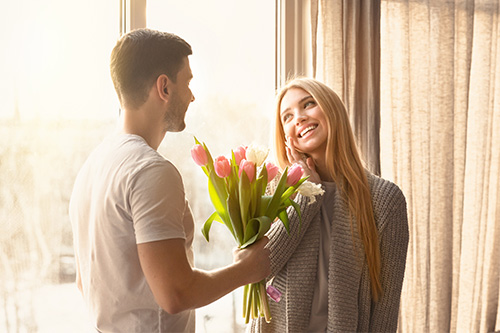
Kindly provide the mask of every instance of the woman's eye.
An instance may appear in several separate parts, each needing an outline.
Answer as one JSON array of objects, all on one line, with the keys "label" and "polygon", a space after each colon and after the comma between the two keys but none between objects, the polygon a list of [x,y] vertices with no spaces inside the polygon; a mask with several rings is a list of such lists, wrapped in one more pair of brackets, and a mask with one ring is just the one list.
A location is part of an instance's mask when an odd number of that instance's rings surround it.
[{"label": "woman's eye", "polygon": [[308,107],[316,105],[315,104],[315,102],[313,101],[308,101],[304,104],[304,108],[308,108]]},{"label": "woman's eye", "polygon": [[282,119],[283,122],[285,122],[291,118],[291,115],[289,114],[285,114]]}]

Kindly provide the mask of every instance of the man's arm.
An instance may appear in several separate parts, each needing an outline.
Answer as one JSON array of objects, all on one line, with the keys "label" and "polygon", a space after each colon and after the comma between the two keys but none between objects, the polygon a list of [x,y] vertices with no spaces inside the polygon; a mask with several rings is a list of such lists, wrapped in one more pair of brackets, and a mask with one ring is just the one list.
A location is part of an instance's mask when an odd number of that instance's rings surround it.
[{"label": "man's arm", "polygon": [[140,262],[147,281],[158,304],[167,312],[173,314],[189,309],[201,307],[213,302],[226,294],[243,285],[260,281],[270,274],[269,250],[264,248],[267,242],[267,237],[263,239],[244,250],[236,250],[233,255],[234,260],[231,265],[212,271],[204,271],[191,267],[186,256],[184,239],[172,239],[138,244],[138,250]]}]

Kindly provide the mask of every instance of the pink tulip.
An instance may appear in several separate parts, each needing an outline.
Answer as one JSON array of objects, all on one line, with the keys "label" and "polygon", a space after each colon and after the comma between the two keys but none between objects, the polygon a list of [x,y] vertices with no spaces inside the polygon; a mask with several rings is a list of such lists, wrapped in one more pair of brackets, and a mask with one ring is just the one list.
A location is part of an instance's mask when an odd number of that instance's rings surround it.
[{"label": "pink tulip", "polygon": [[193,159],[197,165],[201,166],[205,166],[208,162],[208,158],[206,152],[201,144],[196,144],[191,150],[191,154]]},{"label": "pink tulip", "polygon": [[301,178],[304,172],[303,167],[298,164],[293,164],[288,170],[287,178],[286,182],[287,186],[292,186],[296,184]]},{"label": "pink tulip", "polygon": [[251,182],[254,180],[255,174],[255,165],[253,162],[243,159],[245,160],[242,160],[239,166],[239,176],[241,179],[242,175],[242,173],[244,170],[250,182]]},{"label": "pink tulip", "polygon": [[246,151],[247,147],[243,146],[239,146],[233,151],[235,158],[235,163],[236,165],[240,165],[241,161],[245,159],[246,159]]},{"label": "pink tulip", "polygon": [[278,173],[279,169],[277,166],[270,162],[269,161],[266,165],[267,172],[268,176],[268,182],[272,181],[276,176]]},{"label": "pink tulip", "polygon": [[271,285],[269,285],[266,290],[268,295],[269,295],[271,299],[272,299],[276,302],[279,302],[282,294],[281,293],[278,289]]},{"label": "pink tulip", "polygon": [[220,156],[215,159],[214,164],[214,168],[216,173],[220,178],[224,178],[230,175],[231,171],[231,167],[228,159],[224,156]]}]

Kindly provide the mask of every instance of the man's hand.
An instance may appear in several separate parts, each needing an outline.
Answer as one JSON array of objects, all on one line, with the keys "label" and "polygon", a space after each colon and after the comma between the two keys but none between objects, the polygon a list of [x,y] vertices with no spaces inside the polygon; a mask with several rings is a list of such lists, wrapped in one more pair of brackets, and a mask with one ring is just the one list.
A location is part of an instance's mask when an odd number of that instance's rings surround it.
[{"label": "man's hand", "polygon": [[270,259],[269,257],[270,253],[269,249],[265,247],[268,242],[268,237],[263,237],[263,238],[245,249],[235,249],[233,253],[233,260],[235,265],[245,272],[248,278],[247,284],[261,281],[271,273],[270,266]]}]

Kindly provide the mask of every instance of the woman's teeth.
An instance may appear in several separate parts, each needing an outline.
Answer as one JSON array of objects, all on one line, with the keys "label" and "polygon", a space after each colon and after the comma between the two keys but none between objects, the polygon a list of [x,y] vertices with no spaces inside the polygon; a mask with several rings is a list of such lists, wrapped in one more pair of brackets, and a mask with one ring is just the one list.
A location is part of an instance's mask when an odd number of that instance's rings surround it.
[{"label": "woman's teeth", "polygon": [[303,137],[305,135],[310,131],[316,128],[318,126],[316,125],[313,125],[309,126],[303,130],[303,131],[299,133],[299,137]]}]

